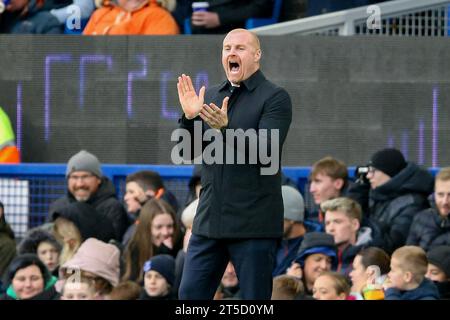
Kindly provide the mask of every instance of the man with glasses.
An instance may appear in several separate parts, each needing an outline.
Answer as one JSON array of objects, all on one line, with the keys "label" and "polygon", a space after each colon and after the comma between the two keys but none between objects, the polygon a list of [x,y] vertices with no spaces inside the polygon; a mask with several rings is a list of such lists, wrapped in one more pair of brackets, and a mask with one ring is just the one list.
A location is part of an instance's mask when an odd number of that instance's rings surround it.
[{"label": "man with glasses", "polygon": [[[367,180],[370,186],[355,185],[350,192],[353,199],[368,199],[368,203],[360,203],[363,208],[367,208],[365,213],[371,219],[377,223],[381,229],[383,241],[383,248],[386,252],[391,253],[399,247],[404,245],[406,241],[413,218],[420,211],[428,207],[427,197],[433,192],[433,177],[428,171],[412,162],[406,161],[403,155],[399,150],[392,148],[385,148],[374,153],[368,166]],[[358,192],[368,192],[368,197],[363,196],[353,197]]]},{"label": "man with glasses", "polygon": [[83,150],[72,156],[69,160],[66,171],[68,191],[66,195],[56,200],[50,207],[49,217],[52,218],[55,213],[59,213],[76,202],[83,202],[92,206],[97,212],[102,219],[109,219],[114,229],[115,235],[114,240],[121,241],[123,235],[130,223],[123,205],[117,199],[114,186],[110,180],[102,174],[100,163],[96,156],[84,150]]}]

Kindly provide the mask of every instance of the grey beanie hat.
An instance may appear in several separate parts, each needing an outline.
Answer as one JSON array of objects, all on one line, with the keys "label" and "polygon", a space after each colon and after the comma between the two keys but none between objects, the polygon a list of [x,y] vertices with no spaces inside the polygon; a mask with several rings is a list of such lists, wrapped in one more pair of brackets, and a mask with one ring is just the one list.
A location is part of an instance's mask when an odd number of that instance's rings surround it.
[{"label": "grey beanie hat", "polygon": [[298,190],[293,187],[289,186],[282,186],[282,195],[284,207],[284,219],[286,219],[298,222],[304,222],[304,214],[305,210],[304,201],[302,196]]},{"label": "grey beanie hat", "polygon": [[67,165],[66,174],[67,178],[72,172],[79,171],[85,171],[90,172],[100,178],[102,177],[102,173],[99,160],[96,156],[92,154],[85,150],[82,150],[70,158]]}]

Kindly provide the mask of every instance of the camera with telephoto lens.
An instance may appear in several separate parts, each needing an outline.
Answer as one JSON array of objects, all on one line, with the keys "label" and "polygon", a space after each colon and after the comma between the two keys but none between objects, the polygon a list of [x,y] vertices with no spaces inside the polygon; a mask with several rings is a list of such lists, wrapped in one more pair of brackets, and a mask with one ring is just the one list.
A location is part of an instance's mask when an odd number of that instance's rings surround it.
[{"label": "camera with telephoto lens", "polygon": [[369,166],[365,165],[367,166],[360,166],[356,167],[355,174],[355,175],[357,178],[355,182],[355,183],[360,184],[368,184],[369,182],[368,178],[367,180],[367,175],[369,171]]}]

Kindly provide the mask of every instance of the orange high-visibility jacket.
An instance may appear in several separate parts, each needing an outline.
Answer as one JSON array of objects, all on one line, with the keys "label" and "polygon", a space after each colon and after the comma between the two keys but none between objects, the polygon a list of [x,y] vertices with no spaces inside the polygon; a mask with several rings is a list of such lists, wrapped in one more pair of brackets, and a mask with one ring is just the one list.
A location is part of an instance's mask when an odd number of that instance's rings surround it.
[{"label": "orange high-visibility jacket", "polygon": [[20,153],[17,147],[15,146],[7,146],[1,150],[0,153],[0,163],[20,163]]},{"label": "orange high-visibility jacket", "polygon": [[154,0],[150,0],[134,11],[130,12],[117,5],[110,4],[96,10],[91,17],[86,27],[83,32],[84,35],[172,35],[179,34],[179,29],[177,24],[170,12],[163,8]]}]

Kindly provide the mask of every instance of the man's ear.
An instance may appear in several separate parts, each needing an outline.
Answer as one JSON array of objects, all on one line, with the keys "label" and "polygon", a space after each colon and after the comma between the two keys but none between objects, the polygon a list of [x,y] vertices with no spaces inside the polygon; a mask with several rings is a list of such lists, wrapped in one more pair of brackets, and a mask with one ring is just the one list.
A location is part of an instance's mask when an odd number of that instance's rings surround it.
[{"label": "man's ear", "polygon": [[258,62],[259,62],[261,58],[261,49],[257,49],[255,55],[255,60],[253,61]]},{"label": "man's ear", "polygon": [[333,184],[336,189],[341,190],[343,188],[344,184],[344,180],[341,178],[339,178],[334,180]]},{"label": "man's ear", "polygon": [[352,219],[351,222],[352,229],[356,232],[357,231],[360,229],[360,223],[358,219]]}]

